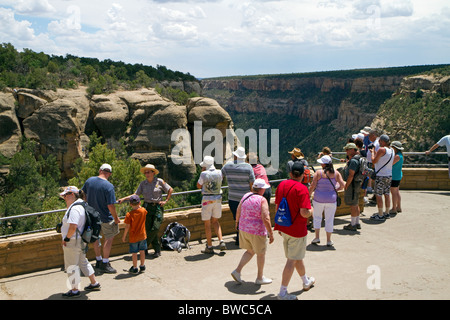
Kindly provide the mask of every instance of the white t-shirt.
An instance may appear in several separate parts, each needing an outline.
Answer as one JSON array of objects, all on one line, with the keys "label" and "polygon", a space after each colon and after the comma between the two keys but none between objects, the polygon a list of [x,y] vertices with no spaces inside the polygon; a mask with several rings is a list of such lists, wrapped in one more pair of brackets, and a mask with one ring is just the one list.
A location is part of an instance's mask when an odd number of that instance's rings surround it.
[{"label": "white t-shirt", "polygon": [[204,200],[214,200],[221,199],[222,189],[221,191],[222,179],[222,172],[216,169],[212,165],[212,167],[202,172],[201,173],[199,178],[198,183],[202,185],[202,192]]},{"label": "white t-shirt", "polygon": [[[63,223],[61,229],[62,238],[64,239],[67,235],[69,228],[70,224],[76,224],[78,229],[80,233],[83,231],[86,219],[85,211],[83,205],[74,205],[83,201],[82,199],[78,199],[69,207],[64,216],[62,222]],[[77,233],[75,232],[71,238],[75,238]],[[69,219],[67,217],[70,210]]]},{"label": "white t-shirt", "polygon": [[450,158],[450,135],[447,135],[443,137],[436,143],[440,146],[446,146],[447,150],[447,153]]}]

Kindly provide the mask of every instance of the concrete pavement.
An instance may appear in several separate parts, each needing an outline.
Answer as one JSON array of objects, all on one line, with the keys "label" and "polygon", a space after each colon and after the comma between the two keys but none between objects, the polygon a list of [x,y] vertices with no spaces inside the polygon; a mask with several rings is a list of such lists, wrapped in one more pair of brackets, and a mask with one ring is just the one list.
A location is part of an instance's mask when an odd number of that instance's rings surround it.
[{"label": "concrete pavement", "polygon": [[[364,300],[383,299],[443,299],[450,299],[450,251],[448,247],[450,224],[450,191],[401,191],[402,196],[403,212],[392,218],[381,223],[369,220],[370,215],[377,211],[375,207],[367,206],[361,218],[362,229],[357,232],[345,231],[342,227],[350,221],[350,216],[336,217],[333,237],[334,245],[333,249],[326,246],[325,230],[321,228],[321,245],[310,245],[313,235],[309,233],[305,262],[307,274],[316,278],[316,285],[307,292],[303,292],[300,277],[295,272],[288,288],[289,292],[297,295],[299,300],[333,299],[360,299]],[[101,300],[275,300],[280,286],[281,276],[285,262],[281,236],[275,233],[275,240],[266,253],[265,276],[273,279],[272,284],[260,286],[253,284],[256,277],[256,257],[242,271],[243,284],[236,283],[230,275],[238,263],[244,250],[237,248],[231,235],[224,236],[229,250],[212,255],[201,254],[205,243],[191,242],[191,248],[180,253],[164,251],[160,258],[146,260],[147,272],[133,276],[126,272],[131,265],[131,254],[112,257],[111,264],[119,273],[98,275],[97,279],[102,285],[102,291],[87,293],[83,291],[80,299]],[[68,290],[66,283],[67,275],[58,268],[34,273],[0,279],[0,300],[26,300],[61,299],[61,294]],[[82,288],[88,284],[88,279],[83,277],[81,281]]]}]

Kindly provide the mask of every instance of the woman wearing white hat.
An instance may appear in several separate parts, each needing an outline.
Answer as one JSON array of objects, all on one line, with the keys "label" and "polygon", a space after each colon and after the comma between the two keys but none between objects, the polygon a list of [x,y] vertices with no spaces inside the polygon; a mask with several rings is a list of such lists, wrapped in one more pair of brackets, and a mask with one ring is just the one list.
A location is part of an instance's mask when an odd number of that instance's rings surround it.
[{"label": "woman wearing white hat", "polygon": [[337,191],[344,188],[345,184],[340,173],[334,170],[331,157],[326,154],[316,161],[321,164],[323,170],[318,170],[315,172],[311,186],[309,190],[311,195],[314,191],[313,205],[314,209],[313,218],[313,226],[315,230],[315,237],[311,243],[316,244],[320,244],[320,231],[322,220],[322,215],[324,212],[325,220],[325,229],[327,236],[327,246],[333,246],[333,242],[331,240],[331,235],[333,231],[334,223],[334,218],[337,206]]},{"label": "woman wearing white hat", "polygon": [[235,281],[242,283],[241,276],[242,269],[252,258],[256,253],[257,257],[257,277],[255,282],[260,285],[272,283],[271,279],[264,277],[263,272],[265,261],[265,254],[267,247],[267,236],[269,236],[269,244],[274,241],[272,228],[270,218],[269,207],[267,201],[263,196],[266,189],[271,187],[263,179],[259,178],[254,181],[253,186],[253,192],[249,192],[244,195],[238,206],[236,217],[236,229],[239,225],[239,239],[240,248],[248,250],[243,255],[237,268],[231,274]]}]

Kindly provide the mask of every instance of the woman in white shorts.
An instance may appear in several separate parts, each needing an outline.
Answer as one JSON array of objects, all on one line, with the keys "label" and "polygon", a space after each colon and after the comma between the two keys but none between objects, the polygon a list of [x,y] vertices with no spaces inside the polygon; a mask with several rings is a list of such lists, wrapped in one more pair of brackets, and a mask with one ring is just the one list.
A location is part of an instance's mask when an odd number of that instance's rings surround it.
[{"label": "woman in white shorts", "polygon": [[313,221],[313,226],[315,230],[315,237],[312,241],[312,244],[320,244],[320,232],[322,220],[322,216],[324,213],[325,221],[325,229],[327,236],[327,246],[333,246],[333,243],[331,239],[331,235],[333,231],[335,214],[337,206],[336,204],[337,198],[337,191],[344,188],[345,184],[340,173],[334,170],[331,157],[326,155],[316,161],[322,165],[322,170],[317,170],[314,175],[312,183],[310,187],[310,194],[314,193],[313,208],[314,206]]}]

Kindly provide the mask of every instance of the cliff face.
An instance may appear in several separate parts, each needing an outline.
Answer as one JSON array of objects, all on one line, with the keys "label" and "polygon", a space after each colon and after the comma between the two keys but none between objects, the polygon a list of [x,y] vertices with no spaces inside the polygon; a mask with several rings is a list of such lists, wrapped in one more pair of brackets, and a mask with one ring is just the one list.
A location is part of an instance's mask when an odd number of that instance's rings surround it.
[{"label": "cliff face", "polygon": [[404,76],[377,76],[338,78],[340,77],[297,77],[289,75],[284,78],[280,76],[274,77],[240,78],[202,80],[203,95],[217,100],[232,117],[237,128],[247,129],[251,128],[280,129],[280,152],[284,157],[284,151],[290,150],[295,146],[301,147],[305,154],[318,152],[325,146],[330,146],[339,152],[352,133],[356,133],[365,126],[370,125],[377,113],[379,106],[397,90]]},{"label": "cliff face", "polygon": [[335,126],[363,126],[370,123],[375,115],[379,100],[375,98],[375,106],[371,100],[364,99],[358,100],[354,97],[369,95],[375,96],[378,92],[382,94],[383,98],[392,93],[397,89],[402,79],[402,76],[387,76],[383,77],[364,77],[352,79],[329,78],[323,77],[301,78],[252,79],[202,80],[203,94],[216,100],[230,113],[256,113],[288,115],[300,119],[304,119],[316,123],[335,121]]},{"label": "cliff face", "polygon": [[[161,96],[153,89],[144,89],[133,91],[119,91],[106,95],[95,95],[89,98],[86,94],[86,88],[81,87],[75,90],[64,90],[60,89],[56,91],[21,89],[0,92],[0,153],[7,157],[11,157],[18,151],[20,138],[24,137],[38,141],[42,155],[55,154],[62,172],[62,177],[67,179],[73,176],[73,164],[76,159],[88,157],[87,150],[90,134],[95,131],[106,140],[110,147],[120,146],[121,140],[134,152],[131,157],[140,160],[142,165],[152,163],[159,169],[161,177],[168,180],[175,186],[186,180],[190,180],[196,174],[196,166],[191,155],[189,160],[175,166],[171,160],[172,150],[177,144],[172,135],[175,130],[183,129],[191,134],[194,122],[201,121],[203,130],[214,128],[219,130],[232,129],[231,117],[216,101],[206,98],[191,98],[187,105],[179,105]],[[190,139],[186,147],[193,149]]]},{"label": "cliff face", "polygon": [[292,91],[312,87],[319,89],[322,92],[329,92],[334,89],[348,89],[352,92],[385,91],[391,91],[397,88],[402,78],[401,76],[387,76],[385,77],[364,77],[352,79],[328,78],[322,77],[282,78],[273,78],[250,79],[208,80],[202,80],[203,90],[207,91],[215,89],[237,91],[242,90],[265,91]]},{"label": "cliff face", "polygon": [[[449,134],[450,130],[450,76],[436,72],[409,77],[405,77],[399,87],[390,99],[386,100],[380,107],[379,111],[372,123],[372,127],[382,130],[392,137],[393,139],[401,141],[409,151],[420,151],[427,150],[443,136]],[[438,157],[425,157],[422,162],[436,161]],[[447,157],[442,157],[445,163]]]}]

